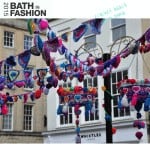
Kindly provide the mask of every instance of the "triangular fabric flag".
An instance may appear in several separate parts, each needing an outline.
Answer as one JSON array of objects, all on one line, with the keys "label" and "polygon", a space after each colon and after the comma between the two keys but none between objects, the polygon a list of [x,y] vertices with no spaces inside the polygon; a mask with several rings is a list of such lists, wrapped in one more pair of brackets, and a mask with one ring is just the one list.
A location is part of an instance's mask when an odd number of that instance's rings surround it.
[{"label": "triangular fabric flag", "polygon": [[58,40],[57,39],[53,41],[53,43],[48,42],[50,41],[46,41],[45,40],[44,45],[43,49],[50,52],[56,52],[58,47],[59,47]]},{"label": "triangular fabric flag", "polygon": [[146,31],[137,41],[141,42],[141,45],[144,45],[145,43],[145,41],[150,42],[150,28],[147,30]]},{"label": "triangular fabric flag", "polygon": [[25,80],[29,79],[32,73],[32,69],[27,69],[29,70],[25,70],[23,71]]},{"label": "triangular fabric flag", "polygon": [[10,67],[16,66],[15,57],[16,56],[10,56],[7,58],[6,59],[5,63],[10,66],[12,66]]},{"label": "triangular fabric flag", "polygon": [[44,80],[45,75],[46,77],[47,72],[47,68],[43,68],[45,69],[37,69],[37,75],[40,79]]},{"label": "triangular fabric flag", "polygon": [[32,19],[28,19],[27,23],[27,27],[30,34],[32,35],[34,32],[36,28],[36,26]]},{"label": "triangular fabric flag", "polygon": [[19,65],[23,68],[26,68],[29,62],[31,55],[30,50],[27,50],[22,53],[18,55],[18,61]]},{"label": "triangular fabric flag", "polygon": [[88,21],[92,29],[92,32],[95,34],[100,34],[101,32],[101,27],[104,21],[104,19],[95,19]]},{"label": "triangular fabric flag", "polygon": [[67,48],[63,45],[59,47],[58,50],[59,54],[62,55],[67,51]]},{"label": "triangular fabric flag", "polygon": [[41,52],[43,48],[43,42],[40,36],[38,35],[40,34],[35,34],[34,39],[34,44],[39,52]]},{"label": "triangular fabric flag", "polygon": [[85,24],[80,25],[78,28],[77,28],[73,30],[73,40],[76,42],[84,35],[87,30],[87,25]]},{"label": "triangular fabric flag", "polygon": [[34,86],[34,79],[32,77],[32,69],[27,69],[29,70],[24,70],[25,86],[27,88],[33,88]]},{"label": "triangular fabric flag", "polygon": [[50,43],[57,39],[58,39],[55,33],[50,29],[49,31],[48,29],[47,36],[48,40]]},{"label": "triangular fabric flag", "polygon": [[5,77],[0,75],[0,84],[4,83],[6,79],[5,78]]},{"label": "triangular fabric flag", "polygon": [[[46,62],[47,66],[49,66],[51,58],[50,55],[50,50],[51,49],[47,48],[47,43],[44,42],[44,47],[42,53],[42,57],[45,62]],[[45,44],[46,44],[46,45],[45,46]]]},{"label": "triangular fabric flag", "polygon": [[27,103],[28,98],[28,94],[24,94],[23,96],[24,100],[24,103]]},{"label": "triangular fabric flag", "polygon": [[145,40],[148,42],[150,42],[150,27],[145,34]]},{"label": "triangular fabric flag", "polygon": [[68,40],[68,35],[69,33],[67,31],[65,34],[64,32],[61,36],[62,40],[65,42],[69,41]]},{"label": "triangular fabric flag", "polygon": [[20,73],[20,72],[21,71],[12,69],[8,71],[7,74],[9,78],[10,81],[12,82],[16,80]]},{"label": "triangular fabric flag", "polygon": [[36,56],[40,56],[41,53],[40,52],[37,48],[38,47],[34,46],[30,48],[30,51],[32,55]]},{"label": "triangular fabric flag", "polygon": [[22,99],[22,95],[18,95],[19,99],[21,100]]},{"label": "triangular fabric flag", "polygon": [[24,80],[19,80],[21,81],[17,81],[14,83],[16,87],[17,86],[19,88],[24,87],[26,84]]}]

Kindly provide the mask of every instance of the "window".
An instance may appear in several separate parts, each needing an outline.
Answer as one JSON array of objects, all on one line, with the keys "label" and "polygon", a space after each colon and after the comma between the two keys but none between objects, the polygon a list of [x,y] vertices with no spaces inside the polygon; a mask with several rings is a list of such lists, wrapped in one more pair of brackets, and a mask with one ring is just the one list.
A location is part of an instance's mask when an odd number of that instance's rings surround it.
[{"label": "window", "polygon": [[10,66],[5,63],[4,66],[4,77],[7,79],[6,82],[9,82],[8,72],[10,68]]},{"label": "window", "polygon": [[72,111],[72,107],[68,107],[68,114],[66,115],[60,115],[60,125],[71,124],[73,123]]},{"label": "window", "polygon": [[128,71],[126,70],[122,71],[120,71],[118,72],[112,73],[111,78],[111,88],[112,96],[114,97],[113,102],[113,106],[112,104],[113,108],[113,114],[114,118],[128,116],[130,116],[130,107],[128,107],[120,109],[118,108],[119,94],[118,89],[117,91],[117,86],[116,86],[118,82],[124,79],[124,77],[128,75]]},{"label": "window", "polygon": [[32,131],[32,125],[33,119],[32,121],[33,117],[33,113],[32,115],[33,111],[32,113],[33,109],[32,111],[33,107],[32,105],[24,105],[24,130],[28,131]]},{"label": "window", "polygon": [[14,33],[13,32],[5,31],[4,32],[4,46],[6,47],[13,48],[14,46]]},{"label": "window", "polygon": [[125,19],[111,19],[112,34],[112,41],[116,41],[118,39],[124,36],[126,36],[126,26]]},{"label": "window", "polygon": [[85,49],[88,50],[96,47],[96,35],[92,35],[84,38],[85,39],[85,43],[90,43],[86,45],[85,44]]},{"label": "window", "polygon": [[86,45],[85,44],[85,49],[88,50],[96,47],[96,36],[97,35],[93,34],[91,27],[88,27],[88,28],[84,35],[86,36],[84,37],[85,43],[90,43]]},{"label": "window", "polygon": [[[26,84],[24,88],[26,89],[24,90],[33,90],[34,86],[33,73],[33,69],[35,69],[31,66],[28,66],[24,71],[24,76]],[[27,77],[26,75],[27,73]]]},{"label": "window", "polygon": [[30,36],[24,35],[24,50],[29,50],[32,46],[32,37]]},{"label": "window", "polygon": [[[65,125],[74,123],[73,122],[73,114],[72,107],[68,107],[68,114],[66,115],[62,115],[58,116],[60,117],[60,125]],[[71,87],[71,82],[67,82],[69,83],[63,83],[63,85],[61,85],[65,88],[67,88]]]},{"label": "window", "polygon": [[[90,113],[89,111],[89,115],[86,115],[85,117],[85,121],[90,121],[99,120],[99,105],[98,107],[99,104],[98,99],[98,95],[96,95],[95,100],[94,104],[93,102],[93,107],[95,107],[95,112],[94,113]],[[97,77],[92,77],[94,78],[89,78],[85,79],[83,84],[85,84],[82,86],[87,87],[96,87],[97,89]]]},{"label": "window", "polygon": [[8,110],[8,114],[7,115],[3,115],[3,125],[2,125],[4,130],[12,130],[13,120],[13,104],[9,103],[7,103]]}]

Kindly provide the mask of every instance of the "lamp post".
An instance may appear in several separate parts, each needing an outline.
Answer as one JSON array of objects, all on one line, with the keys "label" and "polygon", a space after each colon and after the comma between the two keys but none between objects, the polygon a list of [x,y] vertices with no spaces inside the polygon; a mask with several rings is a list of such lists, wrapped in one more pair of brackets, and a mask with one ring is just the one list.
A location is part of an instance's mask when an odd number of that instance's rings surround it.
[{"label": "lamp post", "polygon": [[[112,112],[111,99],[111,95],[107,93],[109,92],[104,91],[104,107],[105,111],[106,115],[105,113],[106,127],[106,143],[113,143],[112,130],[112,119],[111,115],[112,117]],[[104,78],[104,84],[107,90],[111,93],[111,87],[110,74],[105,77]],[[104,62],[110,59],[110,54],[108,53],[104,53],[103,56],[103,62]]]},{"label": "lamp post", "polygon": [[[117,40],[112,44],[108,53],[104,53],[104,52],[101,46],[97,43],[95,44],[96,46],[97,47],[92,50],[91,51],[90,45],[88,48],[88,44],[94,44],[91,42],[85,43],[79,47],[79,49],[75,51],[76,55],[79,56],[86,53],[91,54],[96,58],[100,58],[105,62],[114,56],[116,56],[118,54],[128,46],[134,39],[130,36],[126,36]],[[104,104],[106,115],[105,113],[106,127],[106,143],[113,143],[112,128],[112,97],[109,93],[111,93],[111,74],[108,75],[103,77],[104,79],[104,86],[108,89],[106,90],[110,92],[108,93],[109,92],[104,91]],[[79,50],[83,49],[82,50],[84,51],[80,51],[80,54],[78,54]]]},{"label": "lamp post", "polygon": [[[111,74],[110,74],[104,77],[104,85],[109,92],[104,91],[104,104],[106,115],[105,113],[106,127],[106,143],[113,143],[112,128],[112,97],[109,93],[113,93],[111,91]],[[117,55],[122,51],[126,49],[131,42],[134,41],[134,38],[130,36],[124,36],[113,42],[113,44],[111,45],[109,53],[104,53],[102,59],[103,57],[103,62],[104,62]]]}]

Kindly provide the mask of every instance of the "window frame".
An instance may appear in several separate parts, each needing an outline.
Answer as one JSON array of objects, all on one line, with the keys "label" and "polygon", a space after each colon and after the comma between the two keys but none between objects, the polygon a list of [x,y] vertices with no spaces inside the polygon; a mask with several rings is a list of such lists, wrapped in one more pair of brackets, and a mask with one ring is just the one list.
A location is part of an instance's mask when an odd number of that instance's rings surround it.
[{"label": "window frame", "polygon": [[[95,47],[91,47],[87,50],[96,49],[96,44],[97,42],[96,41],[97,37],[96,39],[96,34],[93,33],[90,26],[88,24],[89,27],[87,29],[86,34],[85,32],[83,39],[84,37],[84,42],[85,44],[90,42],[86,42],[86,39],[93,37],[95,37],[95,41],[94,44],[95,42]],[[92,41],[91,43],[93,43]],[[86,50],[86,47],[85,48]]]},{"label": "window frame", "polygon": [[[83,113],[81,113],[81,117],[82,121],[81,119],[81,124],[87,124],[96,123],[100,121],[100,116],[99,115],[100,111],[99,100],[99,96],[97,91],[97,97],[95,97],[95,101],[96,99],[98,103],[97,104],[97,108],[95,108],[95,112],[97,109],[98,113],[97,111],[98,115],[98,119],[95,119],[95,115],[96,111],[94,114],[94,119],[92,120],[88,119],[90,120],[86,121],[84,113],[85,113],[85,108],[83,107],[80,108]],[[92,87],[96,87],[98,90],[98,77],[97,76],[93,77],[89,77],[88,75],[88,77],[84,79],[83,84],[83,86],[85,86],[84,83],[85,80],[90,79],[93,81],[93,83],[92,82],[91,86],[88,86],[88,83],[86,83],[88,88],[89,87],[91,87],[92,85]],[[94,78],[96,78],[97,80],[97,84],[96,82],[97,86],[93,86],[93,84],[94,84]],[[89,113],[89,118],[91,118],[90,114]]]},{"label": "window frame", "polygon": [[[62,128],[62,126],[66,126],[73,125],[73,108],[72,107],[68,107],[67,121],[67,124],[65,121],[66,117],[65,119],[66,116],[62,115],[59,115],[59,124]],[[68,115],[71,115],[72,113],[72,123],[69,123],[70,116]],[[61,123],[61,118],[63,121],[62,125]],[[70,110],[71,110],[71,111],[70,112]]]},{"label": "window frame", "polygon": [[[24,38],[24,50],[29,50],[32,46],[33,41],[33,37],[29,35],[26,35],[25,33]],[[31,44],[30,47],[29,47],[25,44],[28,44],[26,43]],[[31,37],[31,41],[25,39],[25,38],[30,39]],[[27,46],[28,48],[25,47]]]},{"label": "window frame", "polygon": [[[13,131],[13,122],[14,108],[14,103],[9,102],[8,104],[7,102],[8,110],[8,114],[7,115],[3,115],[2,122],[2,130],[5,131]],[[4,128],[4,117],[8,116],[9,115],[10,116],[11,115],[11,122],[8,123],[11,123],[11,128],[10,129],[6,128],[8,129]],[[11,109],[11,114],[9,112],[9,106],[8,106],[9,104],[12,108]],[[8,122],[8,117],[7,120]]]},{"label": "window frame", "polygon": [[[120,38],[122,37],[117,37],[114,41],[113,34],[113,30],[118,28],[118,29],[122,27],[125,27],[125,35],[123,36],[126,36],[126,19],[123,20],[125,20],[124,23],[118,24],[119,25],[112,26],[112,19],[110,20],[111,32],[111,42],[113,43],[114,42]],[[118,20],[120,19],[115,19]]]},{"label": "window frame", "polygon": [[[70,107],[72,108],[68,107],[68,112],[67,117],[68,119],[68,123],[65,123],[65,116],[63,115],[58,115],[58,127],[63,127],[70,126],[74,125],[74,122],[75,118],[74,120],[75,116],[74,111],[74,107]],[[71,87],[72,86],[72,82],[70,81],[68,82],[64,82],[58,85],[63,85],[61,86],[68,88],[66,87]],[[69,123],[69,115],[72,114],[72,123]],[[64,122],[63,123],[62,125],[61,122],[61,117],[62,117]],[[70,110],[73,112],[69,112]],[[70,86],[67,85],[70,84]],[[67,86],[64,86],[65,85]],[[60,104],[60,103],[59,102],[59,104]]]},{"label": "window frame", "polygon": [[[15,41],[14,43],[15,36],[15,33],[11,31],[5,30],[4,29],[3,36],[3,47],[6,48],[14,48]],[[12,37],[7,36],[9,35],[6,36],[5,34],[6,32],[13,35],[12,36]],[[11,38],[12,40],[12,46],[10,46],[10,41]],[[9,40],[7,41],[5,41],[5,37],[7,39],[8,37]],[[6,43],[8,42],[8,46],[7,43],[5,46],[5,42]]]},{"label": "window frame", "polygon": [[[33,120],[34,116],[33,116],[34,114],[33,113],[34,109],[33,111],[34,108],[32,104],[26,104],[24,105],[23,116],[23,131],[26,132],[32,132],[33,130]],[[25,124],[26,126],[25,122],[25,106],[31,106],[31,108],[32,114],[30,116],[32,117],[31,120],[31,130],[29,130],[25,129]],[[28,118],[29,115],[26,115]]]},{"label": "window frame", "polygon": [[6,83],[9,82],[10,82],[8,75],[8,71],[12,68],[10,66],[5,63],[4,62],[3,68],[3,72],[4,76],[7,80],[6,79]]},{"label": "window frame", "polygon": [[92,49],[96,49],[96,34],[89,34],[91,35],[84,36],[84,43],[87,44],[85,43],[90,43],[90,42],[86,42],[86,39],[93,37],[95,38],[95,42],[91,42],[91,44],[95,46],[93,47],[91,47],[87,49],[85,45],[84,48],[88,50],[88,51]]},{"label": "window frame", "polygon": [[[114,82],[112,83],[112,74],[114,74],[114,72],[116,77],[116,73],[120,72],[122,73],[121,75],[123,78],[123,74],[122,72],[127,71],[127,75],[129,75],[129,71],[128,68],[123,68],[112,72],[110,77],[111,79],[110,78],[111,84],[111,95],[114,96],[119,96],[120,95],[118,91],[116,89],[117,93],[114,94],[112,93],[113,91],[112,87],[113,89],[113,83],[115,83],[114,84],[118,82],[116,78],[116,81]],[[120,120],[131,119],[132,117],[132,113],[130,109],[130,105],[129,107],[129,111],[130,115],[119,116],[119,107],[118,110],[118,116],[116,117],[114,117],[114,109],[113,98],[111,102],[112,108],[112,119],[115,120]],[[115,105],[116,108],[118,104],[117,102],[117,105]],[[125,114],[125,110],[124,108],[124,112]]]},{"label": "window frame", "polygon": [[[34,75],[34,66],[29,65],[29,66],[26,67],[27,70],[30,69],[32,70],[31,77],[32,79]],[[27,91],[33,91],[33,90],[35,86],[35,83],[33,88],[26,87],[26,85],[24,86],[24,90]]]}]

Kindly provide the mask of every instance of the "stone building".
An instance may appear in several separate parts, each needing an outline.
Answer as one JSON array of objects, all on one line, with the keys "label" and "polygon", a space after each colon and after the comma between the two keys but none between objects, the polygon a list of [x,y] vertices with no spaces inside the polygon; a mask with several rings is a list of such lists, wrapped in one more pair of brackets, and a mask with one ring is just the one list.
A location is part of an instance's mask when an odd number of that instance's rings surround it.
[{"label": "stone building", "polygon": [[[42,95],[40,99],[37,99],[33,101],[29,98],[28,99],[26,103],[24,103],[23,99],[19,98],[18,98],[17,102],[9,102],[7,103],[8,107],[8,114],[3,116],[4,115],[0,115],[0,143],[43,143],[43,139],[41,133],[41,132],[46,131],[46,125],[47,127],[46,118],[46,107],[46,99],[45,95]],[[0,19],[0,61],[4,60],[10,56],[16,56],[26,50],[29,50],[32,45],[33,47],[33,35],[30,35],[27,29],[27,19]],[[4,91],[0,91],[0,93],[6,92],[9,92],[10,95],[17,95],[29,92],[31,92],[37,89],[37,85],[35,80],[34,87],[26,87],[26,84],[25,86],[21,88],[13,87],[12,89],[8,89],[6,86]],[[29,62],[27,67],[29,70],[32,69],[32,74],[36,73],[36,69],[39,68],[45,67],[45,64],[41,57],[36,57],[32,55]],[[10,67],[4,62],[1,69],[1,75],[7,76],[7,71]],[[17,80],[19,80],[23,79],[23,71],[22,67],[18,65],[18,62],[17,65],[13,68],[20,70],[20,74]],[[42,39],[45,39],[44,35],[41,35]],[[17,63],[17,58],[16,61]]]},{"label": "stone building", "polygon": [[[142,54],[143,62],[144,60],[143,67],[143,73],[145,80],[146,78],[149,79],[150,77],[150,68],[149,61],[150,53],[145,53],[147,54]],[[148,138],[148,142],[150,142],[150,112],[146,112],[146,116],[147,128]],[[142,32],[144,33],[150,26],[150,19],[142,19]]]}]

